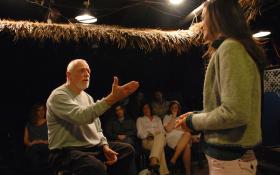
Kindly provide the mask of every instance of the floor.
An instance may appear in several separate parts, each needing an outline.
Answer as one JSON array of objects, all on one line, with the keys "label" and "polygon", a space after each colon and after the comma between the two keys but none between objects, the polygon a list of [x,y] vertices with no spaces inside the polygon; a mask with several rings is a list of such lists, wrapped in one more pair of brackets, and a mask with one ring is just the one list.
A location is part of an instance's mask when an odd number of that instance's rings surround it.
[{"label": "floor", "polygon": [[209,173],[208,169],[208,165],[207,162],[205,162],[203,167],[199,167],[198,165],[193,165],[192,168],[193,168],[192,173],[193,171],[192,175],[208,175]]},{"label": "floor", "polygon": [[[275,170],[275,168],[270,166],[272,166],[272,164],[266,164],[264,168],[264,166],[262,162],[258,162],[263,165],[258,167],[257,175],[280,175],[279,168],[278,166],[278,170]],[[207,162],[205,161],[202,168],[197,165],[196,164],[192,165],[193,170],[192,171],[192,175],[209,175],[208,166]],[[181,173],[182,174],[177,174],[180,175],[185,175]]]}]

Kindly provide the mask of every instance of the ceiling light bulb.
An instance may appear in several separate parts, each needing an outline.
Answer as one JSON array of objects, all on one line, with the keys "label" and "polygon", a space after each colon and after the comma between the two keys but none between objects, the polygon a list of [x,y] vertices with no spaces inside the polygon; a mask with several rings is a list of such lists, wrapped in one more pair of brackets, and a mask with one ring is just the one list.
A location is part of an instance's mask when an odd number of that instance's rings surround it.
[{"label": "ceiling light bulb", "polygon": [[97,18],[93,18],[93,19],[82,20],[79,22],[84,23],[88,24],[97,22]]},{"label": "ceiling light bulb", "polygon": [[76,16],[75,19],[80,22],[83,23],[93,23],[97,22],[97,18],[89,14],[84,14],[82,15]]},{"label": "ceiling light bulb", "polygon": [[174,5],[177,5],[182,3],[184,1],[182,0],[169,0],[170,3]]},{"label": "ceiling light bulb", "polygon": [[262,31],[258,32],[254,34],[253,35],[254,38],[259,38],[267,36],[271,34],[271,32],[269,31]]}]

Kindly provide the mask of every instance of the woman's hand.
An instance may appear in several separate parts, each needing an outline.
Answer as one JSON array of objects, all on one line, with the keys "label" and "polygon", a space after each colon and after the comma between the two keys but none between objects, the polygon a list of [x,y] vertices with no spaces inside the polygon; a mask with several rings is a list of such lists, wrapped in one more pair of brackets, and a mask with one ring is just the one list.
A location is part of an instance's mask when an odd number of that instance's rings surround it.
[{"label": "woman's hand", "polygon": [[175,128],[178,128],[180,125],[185,131],[189,131],[189,132],[191,131],[189,127],[187,126],[186,122],[186,118],[190,116],[190,114],[194,113],[193,112],[190,112],[183,114],[180,116],[178,118],[175,123]]},{"label": "woman's hand", "polygon": [[48,141],[46,140],[34,140],[28,144],[28,146],[32,146],[38,144],[48,144]]}]

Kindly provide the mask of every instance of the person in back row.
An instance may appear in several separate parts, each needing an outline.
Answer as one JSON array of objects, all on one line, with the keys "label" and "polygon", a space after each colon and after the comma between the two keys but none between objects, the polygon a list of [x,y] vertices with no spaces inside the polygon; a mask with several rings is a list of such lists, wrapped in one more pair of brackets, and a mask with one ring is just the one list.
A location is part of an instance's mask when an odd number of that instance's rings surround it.
[{"label": "person in back row", "polygon": [[48,160],[49,153],[48,144],[48,132],[46,118],[46,107],[44,103],[36,103],[31,107],[30,118],[29,122],[26,124],[24,132],[24,143],[26,150],[25,154],[27,159],[26,163],[27,163],[28,174],[35,174],[33,175],[41,174],[45,174],[43,175],[49,174],[47,175],[52,174],[51,168],[49,167]]},{"label": "person in back row", "polygon": [[162,92],[158,90],[154,92],[154,99],[152,103],[151,104],[153,110],[153,114],[156,115],[161,118],[162,122],[165,115],[166,115],[169,107],[169,101],[166,100],[163,96]]},{"label": "person in back row", "polygon": [[131,145],[135,148],[136,148],[136,135],[137,133],[135,121],[128,116],[126,110],[124,106],[120,104],[117,104],[114,108],[114,110],[115,116],[113,116],[114,118],[106,124],[105,129],[105,133],[107,137],[110,141],[117,141],[127,143]]},{"label": "person in back row", "polygon": [[175,169],[175,165],[180,155],[183,154],[182,156],[185,169],[186,175],[190,175],[191,171],[191,146],[192,136],[190,132],[183,130],[180,126],[179,128],[175,128],[175,122],[181,111],[181,106],[179,102],[177,101],[171,101],[167,115],[164,117],[163,124],[165,129],[167,133],[166,135],[166,139],[167,145],[175,151],[171,158],[169,164],[168,162],[168,167],[171,172],[174,173]]}]

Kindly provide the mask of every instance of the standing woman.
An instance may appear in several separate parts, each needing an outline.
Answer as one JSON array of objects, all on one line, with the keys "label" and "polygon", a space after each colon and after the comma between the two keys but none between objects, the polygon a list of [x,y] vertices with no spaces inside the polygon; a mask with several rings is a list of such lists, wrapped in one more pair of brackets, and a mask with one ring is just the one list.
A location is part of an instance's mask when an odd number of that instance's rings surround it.
[{"label": "standing woman", "polygon": [[204,151],[208,160],[210,175],[234,175],[238,174],[247,175],[256,175],[257,161],[253,151],[254,147],[261,143],[261,128],[260,124],[261,110],[261,78],[265,63],[265,55],[263,49],[259,47],[252,37],[252,34],[246,21],[240,5],[237,0],[211,0],[205,2],[202,17],[204,39],[209,47],[207,54],[211,56],[211,58],[206,72],[204,85],[203,100],[204,109],[202,113],[194,114],[191,112],[181,115],[177,121],[177,125],[181,125],[187,130],[204,131]]}]

